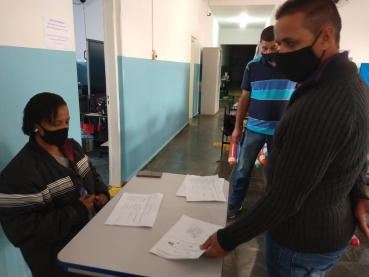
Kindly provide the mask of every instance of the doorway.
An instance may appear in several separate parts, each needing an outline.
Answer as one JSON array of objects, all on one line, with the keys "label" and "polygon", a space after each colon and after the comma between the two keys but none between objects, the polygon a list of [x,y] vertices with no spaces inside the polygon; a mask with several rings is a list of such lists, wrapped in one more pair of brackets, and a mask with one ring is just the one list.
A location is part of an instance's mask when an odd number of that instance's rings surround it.
[{"label": "doorway", "polygon": [[[87,2],[77,1],[73,1],[73,10],[75,26],[76,56],[77,60],[82,60],[86,63],[88,83],[87,96],[85,91],[80,90],[82,100],[88,104],[80,108],[81,116],[81,127],[83,131],[89,131],[91,142],[91,135],[94,137],[92,147],[85,148],[87,154],[106,185],[117,187],[121,187],[120,148],[120,136],[119,132],[120,128],[119,99],[117,75],[117,48],[118,46],[116,33],[119,26],[116,22],[120,20],[120,5],[119,1],[111,1],[96,0]],[[89,70],[89,62],[91,63],[94,57],[99,59],[99,66],[94,65],[93,69],[104,68],[104,74],[98,75]],[[92,41],[97,45],[102,46],[99,52],[94,53],[91,47]],[[85,140],[82,138],[82,145],[85,146]],[[104,85],[96,86],[96,84],[103,84]],[[114,153],[110,150],[114,148]],[[104,83],[101,81],[103,76]],[[96,91],[97,88],[102,91]]]},{"label": "doorway", "polygon": [[256,47],[256,45],[221,45],[223,52],[222,68],[221,70],[222,77],[226,74],[228,75],[230,80],[228,85],[231,90],[238,88],[239,89],[241,85],[244,72],[247,64],[254,58]]}]

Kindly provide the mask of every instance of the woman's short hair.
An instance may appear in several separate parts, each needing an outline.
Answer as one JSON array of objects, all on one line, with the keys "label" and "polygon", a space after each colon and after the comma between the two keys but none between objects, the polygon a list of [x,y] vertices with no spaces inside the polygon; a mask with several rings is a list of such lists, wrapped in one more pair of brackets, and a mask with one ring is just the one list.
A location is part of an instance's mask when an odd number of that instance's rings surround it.
[{"label": "woman's short hair", "polygon": [[45,121],[51,124],[54,122],[58,115],[58,110],[60,106],[66,105],[66,103],[62,97],[56,94],[48,92],[43,92],[38,94],[37,94],[30,99],[27,104],[24,110],[23,115],[23,122],[22,129],[25,135],[31,136],[34,132],[34,124],[39,123],[42,121]]}]

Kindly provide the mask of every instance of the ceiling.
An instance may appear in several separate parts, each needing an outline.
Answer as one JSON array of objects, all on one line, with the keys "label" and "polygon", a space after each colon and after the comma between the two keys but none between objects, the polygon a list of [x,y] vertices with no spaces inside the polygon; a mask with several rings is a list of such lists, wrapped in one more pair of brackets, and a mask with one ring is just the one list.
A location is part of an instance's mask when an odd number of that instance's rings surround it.
[{"label": "ceiling", "polygon": [[275,5],[229,5],[231,6],[223,5],[210,5],[209,8],[212,14],[219,23],[220,28],[233,28],[238,29],[240,28],[240,24],[236,22],[232,22],[243,13],[244,13],[253,20],[258,22],[250,22],[246,25],[246,29],[264,28],[268,20],[274,9]]}]

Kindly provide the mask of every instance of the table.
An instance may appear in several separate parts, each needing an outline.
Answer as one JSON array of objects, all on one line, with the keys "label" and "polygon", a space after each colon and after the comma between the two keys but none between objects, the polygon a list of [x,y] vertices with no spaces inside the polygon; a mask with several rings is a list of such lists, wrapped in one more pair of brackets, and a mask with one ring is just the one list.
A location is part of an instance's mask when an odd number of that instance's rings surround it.
[{"label": "table", "polygon": [[109,145],[109,141],[107,141],[105,142],[99,146],[102,147],[107,148],[105,149],[100,149],[100,152],[99,157],[102,157],[103,154],[109,154],[109,149],[108,151]]},{"label": "table", "polygon": [[[176,276],[221,277],[223,260],[203,257],[195,260],[168,260],[148,252],[164,234],[184,215],[222,226],[226,225],[227,202],[186,202],[185,197],[175,197],[176,193],[185,176],[175,174],[163,173],[162,179],[133,177],[121,190],[70,242],[58,255],[58,262],[69,271],[94,276],[132,276],[169,277]],[[153,228],[114,226],[103,225],[124,192],[149,194],[159,192],[165,194]],[[225,181],[223,188],[225,198],[228,199],[229,182]]]},{"label": "table", "polygon": [[101,146],[105,147],[109,147],[109,141],[106,141],[106,142],[100,145]]}]

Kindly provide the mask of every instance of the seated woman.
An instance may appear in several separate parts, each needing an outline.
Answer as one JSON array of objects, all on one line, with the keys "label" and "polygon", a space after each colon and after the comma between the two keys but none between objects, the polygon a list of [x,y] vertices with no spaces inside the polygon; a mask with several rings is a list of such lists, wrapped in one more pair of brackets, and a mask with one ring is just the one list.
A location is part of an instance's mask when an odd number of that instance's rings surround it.
[{"label": "seated woman", "polygon": [[108,189],[78,143],[72,139],[67,139],[70,119],[68,108],[63,98],[56,94],[44,92],[36,95],[30,99],[24,110],[22,131],[29,136],[29,141],[12,160],[0,174],[0,222],[7,237],[12,244],[19,248],[34,277],[55,276],[73,276],[74,274],[65,272],[62,267],[57,264],[57,254],[88,222],[91,217],[109,201]]}]

